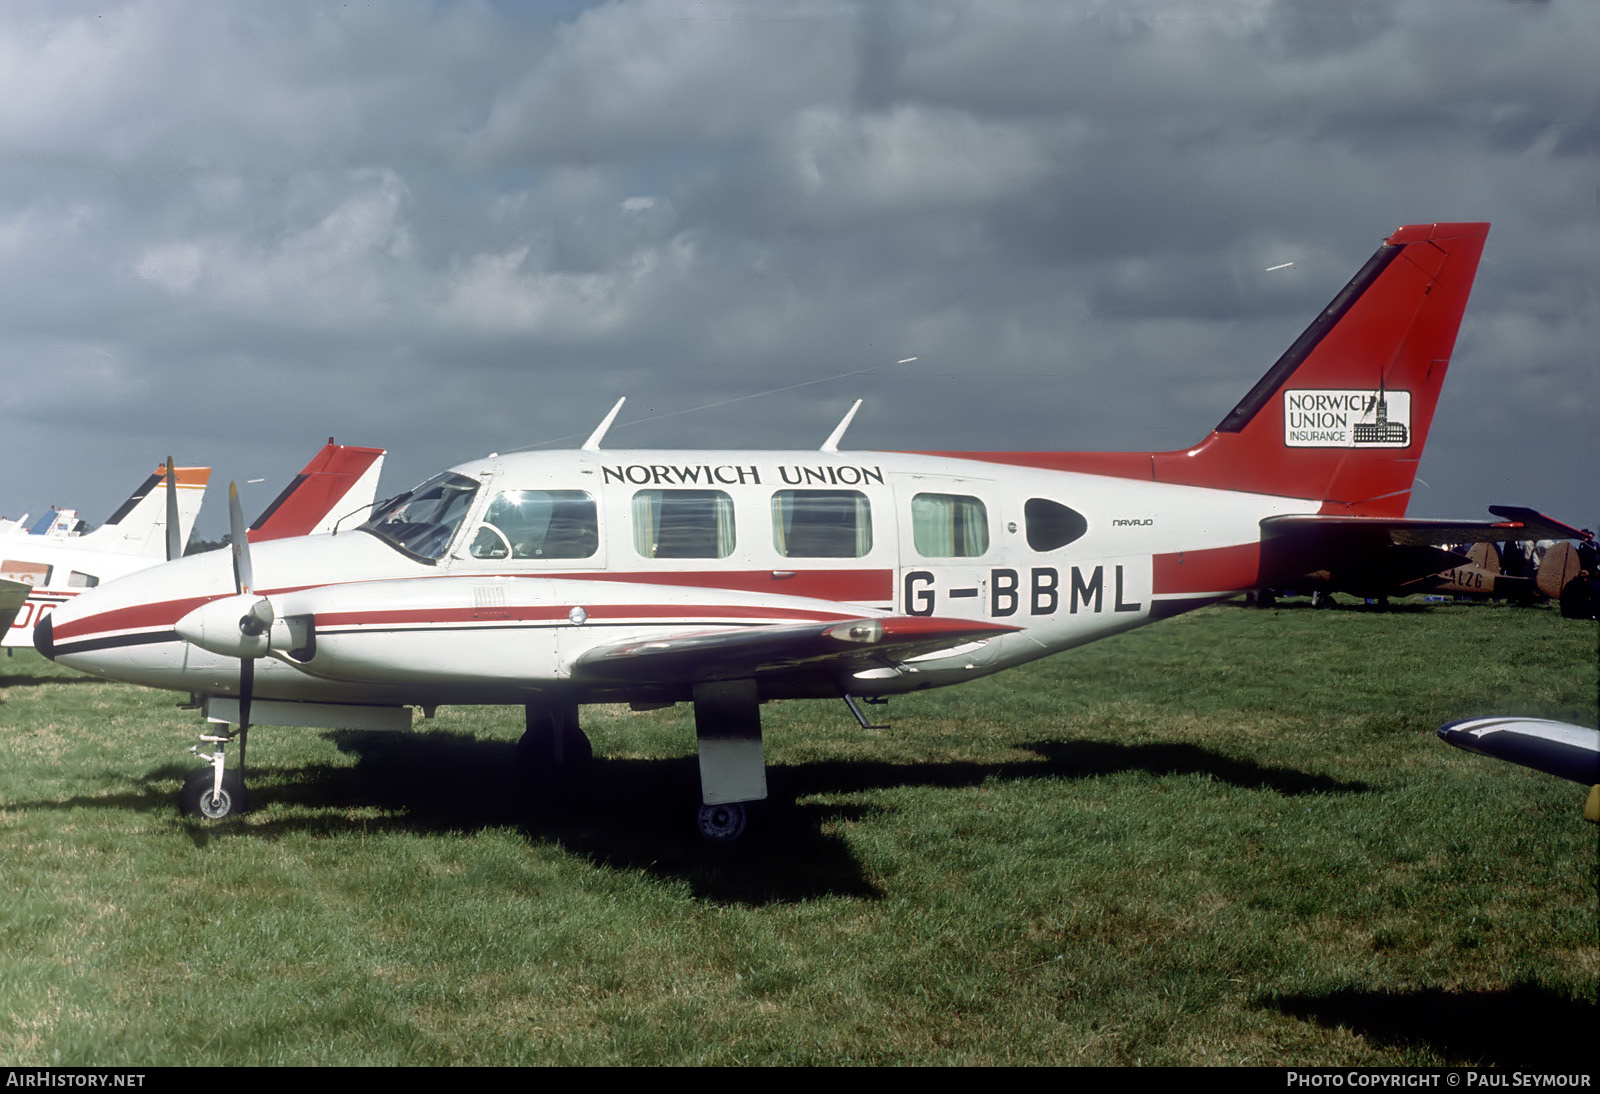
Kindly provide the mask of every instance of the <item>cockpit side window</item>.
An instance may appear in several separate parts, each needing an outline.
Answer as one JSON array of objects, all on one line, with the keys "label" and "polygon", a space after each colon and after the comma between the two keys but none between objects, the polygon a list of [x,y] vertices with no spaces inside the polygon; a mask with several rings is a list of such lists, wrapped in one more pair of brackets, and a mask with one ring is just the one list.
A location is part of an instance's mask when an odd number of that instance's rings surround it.
[{"label": "cockpit side window", "polygon": [[598,549],[598,522],[595,502],[588,492],[574,490],[508,490],[499,492],[490,503],[468,549],[471,556],[478,559],[578,559],[592,557]]},{"label": "cockpit side window", "polygon": [[456,473],[447,472],[429,480],[410,492],[399,496],[384,504],[362,528],[407,553],[424,560],[436,560],[443,556],[469,509],[480,484],[474,480]]}]

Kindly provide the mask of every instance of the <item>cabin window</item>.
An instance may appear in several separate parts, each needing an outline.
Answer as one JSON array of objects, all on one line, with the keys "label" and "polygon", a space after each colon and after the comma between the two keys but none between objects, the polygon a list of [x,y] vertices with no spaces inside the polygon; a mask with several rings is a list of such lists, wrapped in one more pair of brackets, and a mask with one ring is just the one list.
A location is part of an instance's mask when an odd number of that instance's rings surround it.
[{"label": "cabin window", "polygon": [[786,490],[773,495],[772,506],[774,544],[778,553],[786,557],[837,558],[862,557],[870,552],[873,543],[869,500],[858,491]]},{"label": "cabin window", "polygon": [[498,493],[490,503],[468,551],[477,559],[578,559],[592,557],[598,549],[598,524],[595,502],[588,492],[571,490],[509,490]]},{"label": "cabin window", "polygon": [[407,553],[424,560],[435,560],[442,557],[471,506],[479,485],[475,480],[447,471],[409,492],[383,503],[368,522],[361,527]]},{"label": "cabin window", "polygon": [[735,546],[735,531],[732,499],[726,492],[713,490],[646,490],[635,493],[632,503],[634,542],[639,555],[648,558],[724,558],[731,554]]},{"label": "cabin window", "polygon": [[14,581],[30,586],[43,587],[48,586],[53,567],[46,564],[8,559],[0,563],[0,579]]},{"label": "cabin window", "polygon": [[929,558],[978,557],[987,552],[989,541],[986,507],[980,499],[971,496],[921,493],[914,496],[911,504],[914,546],[919,554]]},{"label": "cabin window", "polygon": [[69,573],[68,587],[77,588],[94,588],[99,585],[99,576],[74,570]]},{"label": "cabin window", "polygon": [[1040,552],[1055,550],[1080,538],[1086,533],[1088,527],[1086,519],[1078,512],[1057,502],[1035,498],[1027,501],[1024,508],[1027,543],[1032,550]]}]

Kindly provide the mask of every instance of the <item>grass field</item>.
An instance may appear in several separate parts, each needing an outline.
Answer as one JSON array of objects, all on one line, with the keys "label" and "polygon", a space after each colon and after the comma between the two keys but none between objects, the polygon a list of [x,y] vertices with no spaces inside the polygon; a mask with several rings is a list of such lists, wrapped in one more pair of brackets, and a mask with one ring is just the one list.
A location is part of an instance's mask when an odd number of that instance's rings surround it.
[{"label": "grass field", "polygon": [[777,703],[764,710],[772,797],[736,848],[702,846],[691,827],[698,789],[690,711],[585,710],[598,761],[590,784],[561,801],[531,802],[510,776],[521,708],[448,709],[409,735],[260,729],[248,756],[257,811],[215,826],[178,819],[174,802],[198,724],[173,695],[80,679],[29,652],[0,663],[0,1064],[828,1064],[835,1063],[1592,1065],[1600,985],[1597,827],[1580,820],[1583,787],[1449,748],[1433,732],[1453,717],[1522,712],[1596,725],[1596,626],[1537,609],[1459,605],[1318,611],[1290,604],[1268,612],[1223,604],[984,681],[870,708],[892,728],[862,732],[840,703]]}]

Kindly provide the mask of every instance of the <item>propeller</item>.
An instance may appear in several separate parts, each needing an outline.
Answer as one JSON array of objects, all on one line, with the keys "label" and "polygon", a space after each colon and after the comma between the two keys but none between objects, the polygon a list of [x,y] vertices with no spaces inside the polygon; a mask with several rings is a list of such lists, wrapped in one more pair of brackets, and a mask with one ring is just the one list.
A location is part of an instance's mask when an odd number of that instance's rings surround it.
[{"label": "propeller", "polygon": [[174,462],[169,454],[166,463],[166,558],[169,562],[181,556],[183,548],[181,535]]},{"label": "propeller", "polygon": [[[254,594],[254,581],[246,526],[235,482],[229,482],[230,538],[236,593],[241,598]],[[253,692],[255,655],[245,649],[240,656],[239,707],[240,765],[242,769]],[[274,621],[275,614],[270,601],[263,596],[252,601],[238,621],[239,634],[245,639],[257,639],[267,635]]]}]

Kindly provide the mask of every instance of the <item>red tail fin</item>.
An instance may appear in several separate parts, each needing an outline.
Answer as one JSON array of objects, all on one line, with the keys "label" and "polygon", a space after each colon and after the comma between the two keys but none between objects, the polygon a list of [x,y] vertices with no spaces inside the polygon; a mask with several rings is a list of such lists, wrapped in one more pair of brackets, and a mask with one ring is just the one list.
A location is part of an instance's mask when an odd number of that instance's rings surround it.
[{"label": "red tail fin", "polygon": [[339,519],[371,504],[375,497],[378,474],[385,451],[381,449],[336,445],[330,440],[250,527],[246,535],[251,542],[328,532]]},{"label": "red tail fin", "polygon": [[1154,477],[1160,480],[1322,500],[1324,512],[1401,517],[1405,510],[1489,226],[1483,222],[1407,226],[1398,229],[1210,436],[1191,450],[1154,456]]},{"label": "red tail fin", "polygon": [[1101,453],[953,452],[933,454],[1317,500],[1326,513],[1394,517],[1403,516],[1489,226],[1485,223],[1443,223],[1400,227],[1213,432],[1190,450],[1160,453]]}]

